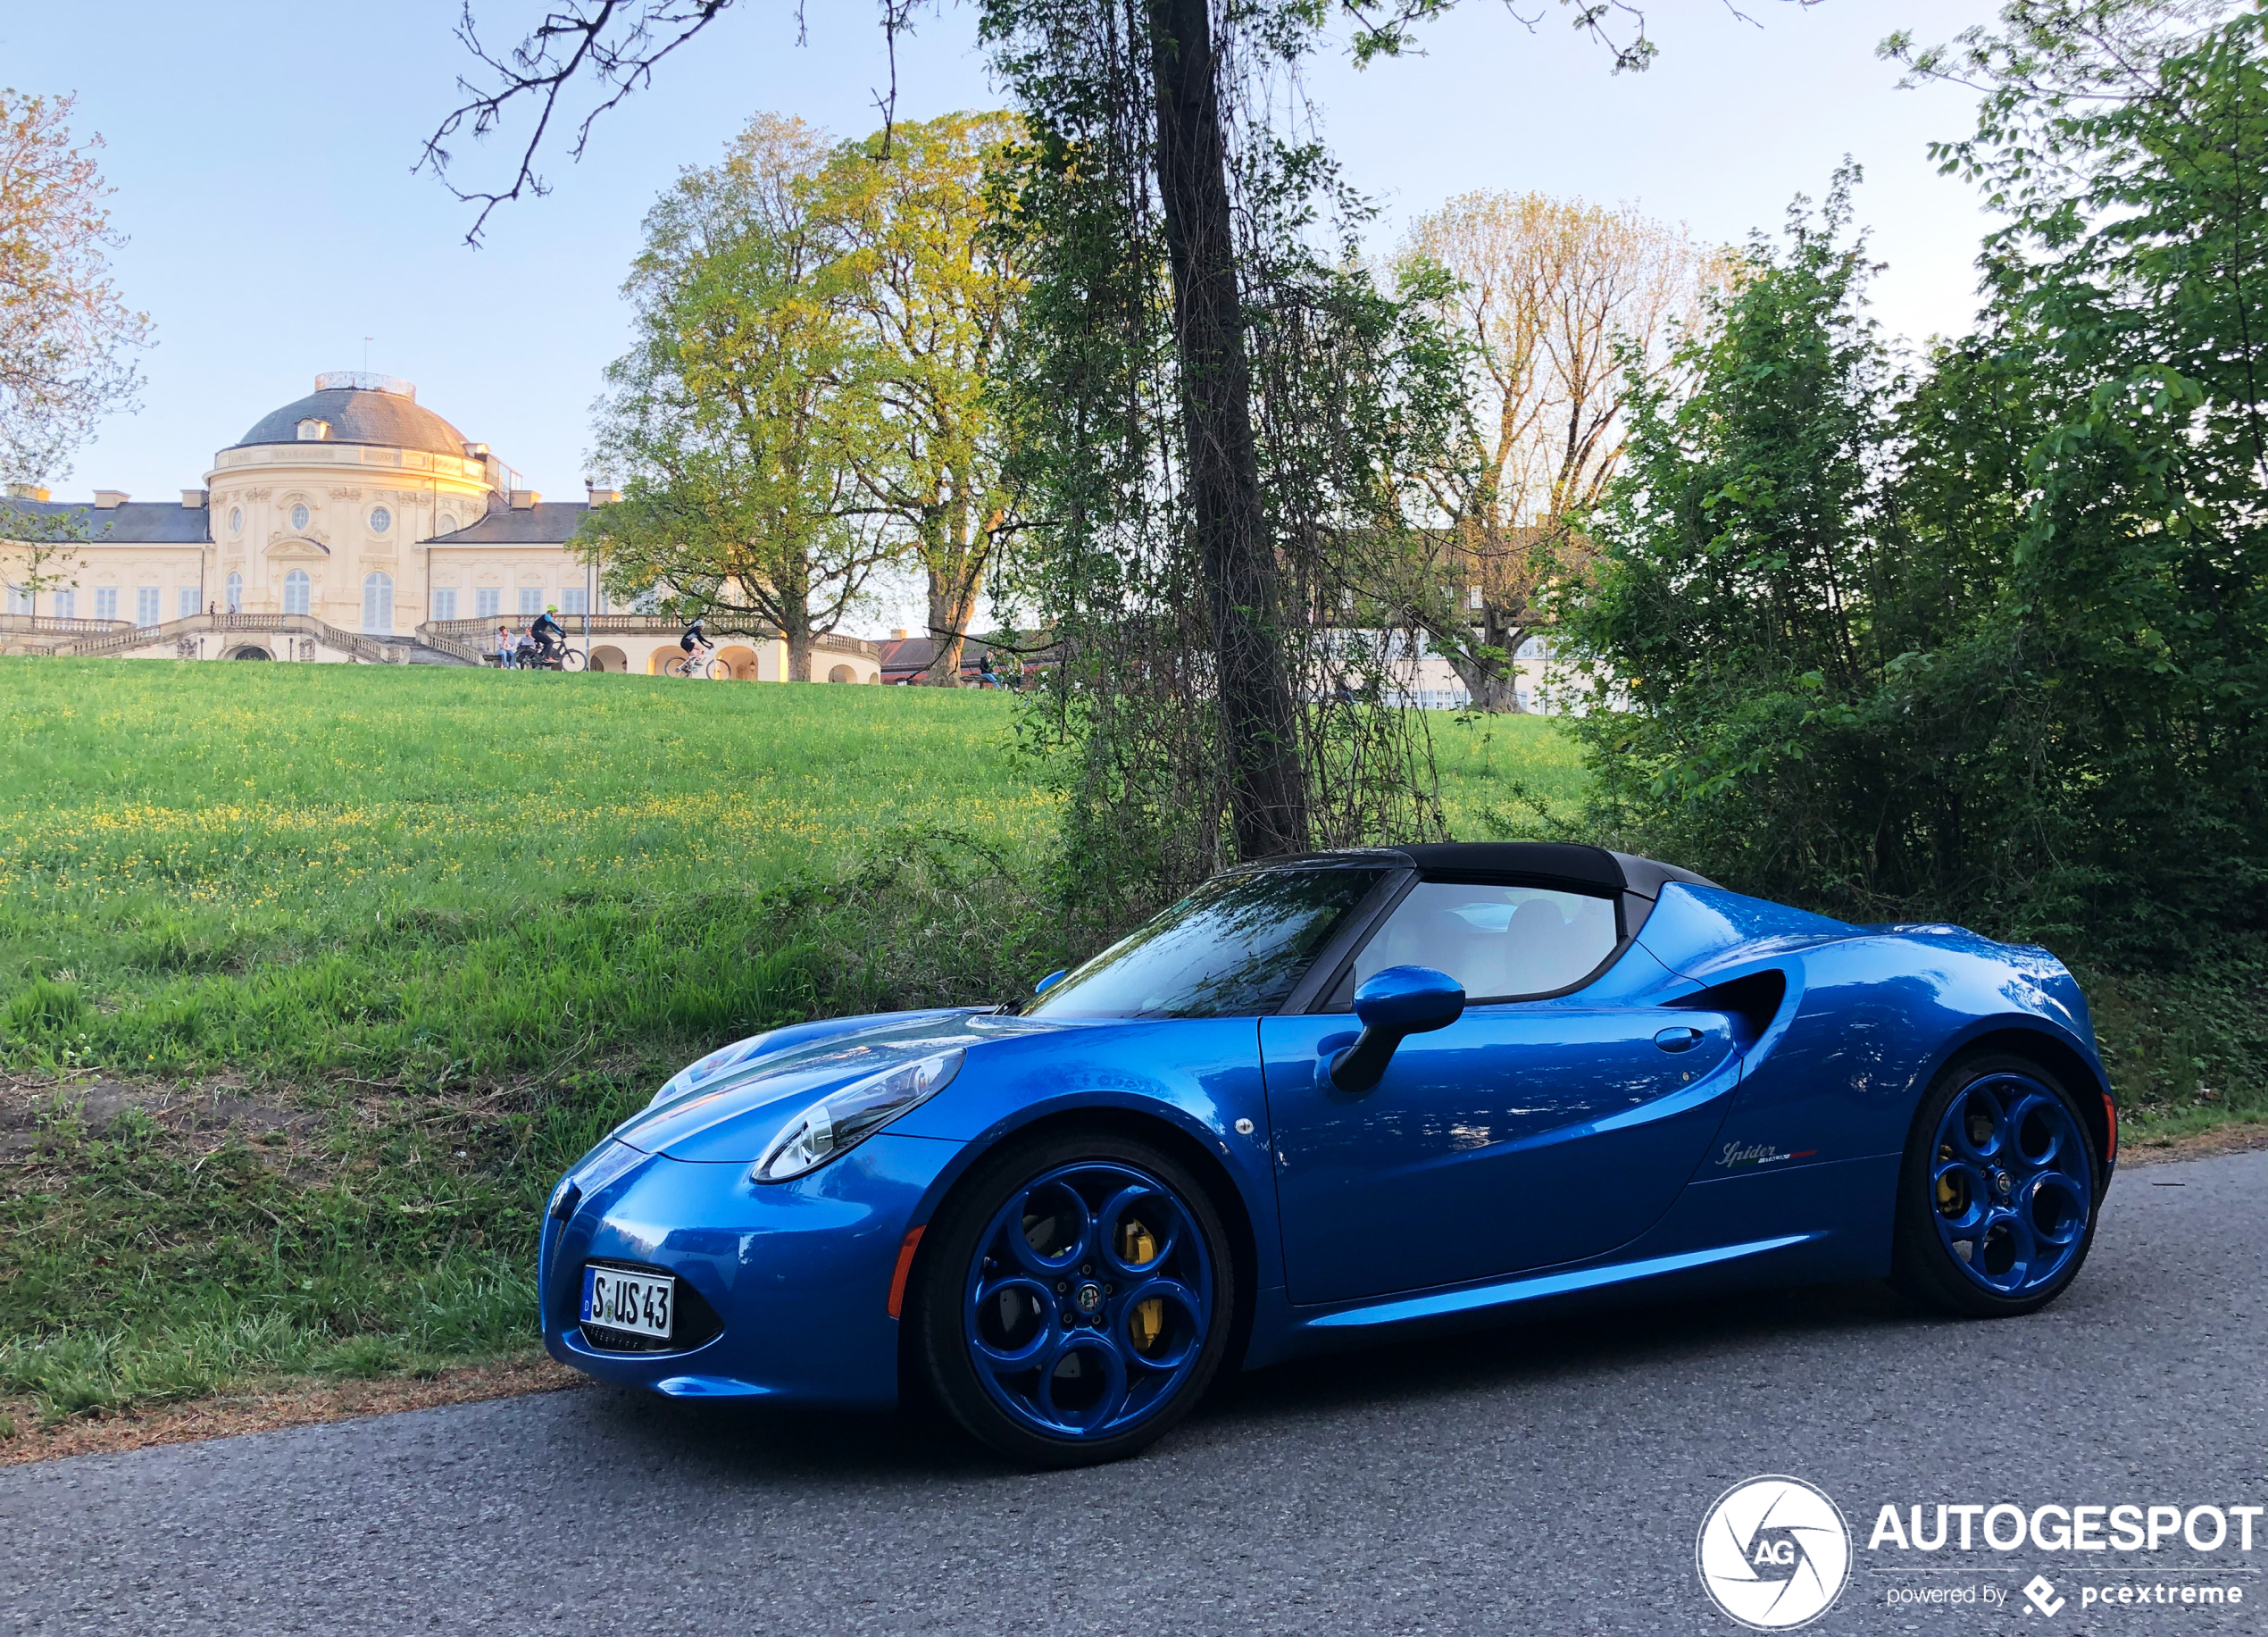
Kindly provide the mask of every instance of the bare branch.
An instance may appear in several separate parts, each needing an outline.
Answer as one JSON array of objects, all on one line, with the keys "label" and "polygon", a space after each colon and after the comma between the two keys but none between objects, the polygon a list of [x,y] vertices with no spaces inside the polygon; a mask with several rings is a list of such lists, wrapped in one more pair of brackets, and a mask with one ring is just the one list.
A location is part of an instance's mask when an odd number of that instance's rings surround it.
[{"label": "bare branch", "polygon": [[[493,79],[486,87],[460,77],[457,87],[469,99],[446,116],[426,143],[413,172],[429,169],[460,201],[482,206],[465,240],[477,247],[492,212],[504,202],[549,192],[535,164],[564,94],[585,79],[605,95],[580,118],[570,152],[571,159],[580,160],[596,119],[651,82],[655,68],[730,8],[735,0],[567,0],[507,54],[499,54],[481,44],[470,0],[466,1],[455,34]],[[535,122],[509,188],[495,190],[458,188],[447,177],[454,156],[446,140],[469,127],[476,140],[498,129],[512,108],[521,103],[536,107]]]},{"label": "bare branch", "polygon": [[[1422,24],[1438,20],[1460,2],[1454,0],[1342,0],[1343,8],[1357,23],[1352,44],[1356,63],[1364,65],[1373,57],[1420,54],[1414,33]],[[1647,12],[1630,0],[1559,0],[1561,5],[1574,8],[1573,26],[1609,51],[1614,72],[1644,71],[1658,54],[1658,48],[1647,33]],[[1542,9],[1525,13],[1515,0],[1501,0],[1506,14],[1532,34],[1547,13]],[[1762,26],[1734,0],[1722,0],[1734,20]],[[1806,9],[1822,0],[1780,0]]]},{"label": "bare branch", "polygon": [[875,93],[874,104],[884,120],[878,158],[885,162],[890,157],[898,90],[896,47],[898,35],[913,33],[912,15],[920,0],[880,0],[889,78],[888,93]]}]

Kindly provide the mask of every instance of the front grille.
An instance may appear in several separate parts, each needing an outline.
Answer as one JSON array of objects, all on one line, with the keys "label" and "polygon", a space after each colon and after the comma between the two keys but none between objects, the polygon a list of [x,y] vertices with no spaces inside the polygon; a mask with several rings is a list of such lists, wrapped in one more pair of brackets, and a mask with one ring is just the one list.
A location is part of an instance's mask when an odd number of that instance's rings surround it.
[{"label": "front grille", "polygon": [[[585,1341],[596,1350],[629,1354],[683,1352],[702,1346],[722,1332],[722,1319],[686,1278],[671,1269],[644,1264],[605,1258],[593,1258],[587,1265],[674,1277],[676,1309],[673,1337],[667,1341],[598,1325],[580,1324]],[[574,1285],[574,1299],[579,1312],[580,1284],[580,1272]]]}]

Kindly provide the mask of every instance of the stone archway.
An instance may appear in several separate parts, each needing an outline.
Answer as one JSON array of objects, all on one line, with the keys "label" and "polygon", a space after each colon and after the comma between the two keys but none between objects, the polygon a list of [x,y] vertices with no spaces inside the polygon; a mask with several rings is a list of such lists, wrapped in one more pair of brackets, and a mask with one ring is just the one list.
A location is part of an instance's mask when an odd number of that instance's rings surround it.
[{"label": "stone archway", "polygon": [[830,670],[826,680],[830,683],[851,683],[856,681],[855,673],[851,666],[845,664],[837,664]]},{"label": "stone archway", "polygon": [[755,650],[746,647],[736,645],[719,648],[714,657],[724,662],[730,668],[731,679],[737,681],[756,681],[759,676],[759,660]]},{"label": "stone archway", "polygon": [[254,644],[246,644],[230,651],[225,657],[236,660],[265,661],[272,660],[273,656],[266,648]]},{"label": "stone archway", "polygon": [[588,668],[591,672],[621,674],[628,672],[630,667],[626,654],[621,648],[610,646],[601,646],[590,649]]}]

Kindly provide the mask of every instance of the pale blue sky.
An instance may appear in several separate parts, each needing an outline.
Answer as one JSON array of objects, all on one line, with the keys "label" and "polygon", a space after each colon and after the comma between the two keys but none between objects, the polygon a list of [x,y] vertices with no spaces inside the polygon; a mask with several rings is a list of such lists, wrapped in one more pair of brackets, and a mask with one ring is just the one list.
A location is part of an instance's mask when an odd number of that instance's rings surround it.
[{"label": "pale blue sky", "polygon": [[[451,34],[457,0],[396,0],[356,6],[255,0],[190,7],[171,0],[79,0],[0,13],[0,79],[25,91],[77,92],[79,129],[104,134],[115,222],[131,239],[115,260],[124,294],[155,321],[142,411],[111,420],[59,488],[75,497],[99,484],[155,498],[199,483],[213,453],[327,370],[370,367],[414,380],[421,397],[554,498],[578,497],[599,372],[626,336],[618,288],[646,207],[680,166],[708,162],[752,111],[791,112],[844,135],[873,128],[872,92],[885,74],[872,6],[861,0],[811,0],[808,46],[798,50],[786,0],[747,0],[660,74],[656,88],[605,119],[584,163],[551,156],[552,196],[504,208],[481,251],[461,244],[471,213],[411,168],[465,60]],[[1889,268],[1877,292],[1884,322],[1909,334],[1964,328],[1973,305],[1971,263],[1983,222],[1965,188],[1934,174],[1924,145],[1967,133],[1971,99],[1955,89],[1899,92],[1874,43],[1900,26],[1935,39],[1992,14],[1987,0],[1829,0],[1812,9],[1745,0],[1757,24],[1740,22],[1717,0],[1660,0],[1650,9],[1663,58],[1647,75],[1612,77],[1600,50],[1572,34],[1555,6],[1532,35],[1489,0],[1473,0],[1425,38],[1428,54],[1355,71],[1335,54],[1312,75],[1311,88],[1348,176],[1385,206],[1384,240],[1401,220],[1463,189],[1503,187],[1634,203],[1719,241],[1778,222],[1794,192],[1818,194],[1845,152],[1867,167],[1858,207]],[[900,56],[901,111],[909,116],[996,104],[965,5],[928,17]],[[539,0],[477,0],[476,11],[499,44],[518,38]],[[462,163],[506,165],[506,146],[494,142]]]}]

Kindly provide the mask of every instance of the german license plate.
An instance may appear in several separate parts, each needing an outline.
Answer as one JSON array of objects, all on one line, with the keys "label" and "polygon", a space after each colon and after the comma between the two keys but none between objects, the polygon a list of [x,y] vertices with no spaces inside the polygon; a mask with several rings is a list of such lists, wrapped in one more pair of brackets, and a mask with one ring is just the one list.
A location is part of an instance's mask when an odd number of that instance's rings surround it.
[{"label": "german license plate", "polygon": [[596,1265],[586,1265],[580,1317],[581,1324],[667,1341],[672,1336],[675,1279]]}]

